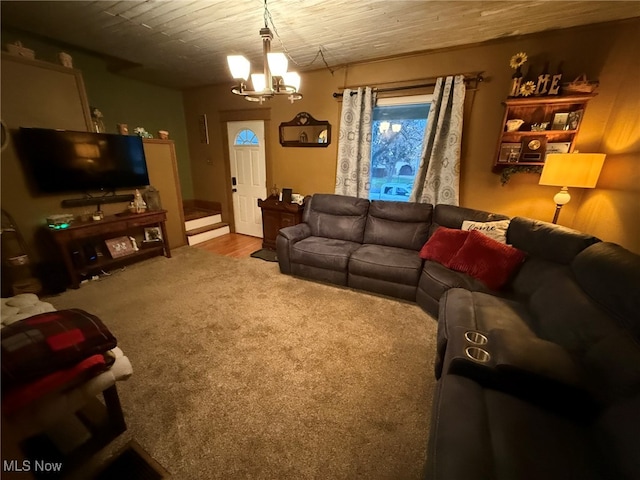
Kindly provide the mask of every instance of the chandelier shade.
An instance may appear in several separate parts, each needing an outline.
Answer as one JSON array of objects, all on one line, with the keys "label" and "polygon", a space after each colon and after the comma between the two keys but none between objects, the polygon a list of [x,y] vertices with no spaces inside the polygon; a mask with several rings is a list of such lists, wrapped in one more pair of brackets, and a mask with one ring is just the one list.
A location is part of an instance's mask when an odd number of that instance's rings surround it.
[{"label": "chandelier shade", "polygon": [[[273,35],[267,24],[268,12],[265,0],[265,27],[259,30],[263,41],[262,69],[260,73],[251,73],[251,64],[243,55],[227,55],[227,61],[231,75],[235,79],[241,82],[231,89],[232,93],[243,97],[249,101],[262,103],[278,95],[285,95],[292,103],[303,98],[299,91],[301,78],[298,73],[288,71],[288,60],[286,54],[279,52],[271,52],[271,42]],[[248,89],[246,84],[250,76],[253,90]]]},{"label": "chandelier shade", "polygon": [[284,54],[279,52],[271,52],[267,54],[268,65],[271,72],[272,76],[284,77],[287,72],[288,64],[288,60]]},{"label": "chandelier shade", "polygon": [[233,78],[238,79],[248,80],[250,72],[250,63],[244,56],[240,55],[228,55],[227,58],[228,65]]}]

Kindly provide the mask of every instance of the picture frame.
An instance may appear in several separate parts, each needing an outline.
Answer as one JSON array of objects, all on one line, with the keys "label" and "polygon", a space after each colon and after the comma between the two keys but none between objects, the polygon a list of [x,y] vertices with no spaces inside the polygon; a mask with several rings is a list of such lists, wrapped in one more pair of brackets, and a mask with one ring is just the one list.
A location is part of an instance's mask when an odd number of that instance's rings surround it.
[{"label": "picture frame", "polygon": [[130,238],[126,236],[122,236],[109,239],[105,239],[105,244],[112,258],[115,259],[129,255],[135,253],[135,249],[132,243]]},{"label": "picture frame", "polygon": [[162,232],[160,227],[145,227],[144,230],[144,242],[162,242],[163,240]]},{"label": "picture frame", "polygon": [[287,203],[291,203],[292,199],[292,191],[294,191],[290,188],[283,188],[282,191],[282,202]]},{"label": "picture frame", "polygon": [[567,125],[569,114],[569,112],[559,112],[554,114],[552,123],[551,130],[567,130]]},{"label": "picture frame", "polygon": [[514,163],[518,161],[520,154],[521,147],[521,143],[502,143],[500,149],[498,161],[500,163]]},{"label": "picture frame", "polygon": [[572,112],[569,112],[567,122],[567,130],[577,130],[580,124],[583,114],[584,110],[580,109]]},{"label": "picture frame", "polygon": [[571,142],[554,142],[552,143],[548,143],[547,145],[546,154],[553,153],[569,153],[570,148],[571,146]]}]

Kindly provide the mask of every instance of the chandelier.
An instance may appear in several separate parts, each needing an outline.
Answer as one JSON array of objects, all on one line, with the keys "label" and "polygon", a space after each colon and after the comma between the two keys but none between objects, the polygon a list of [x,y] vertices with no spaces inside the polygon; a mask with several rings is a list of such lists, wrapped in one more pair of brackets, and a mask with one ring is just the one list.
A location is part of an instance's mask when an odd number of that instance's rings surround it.
[{"label": "chandelier", "polygon": [[[288,65],[288,59],[284,53],[276,52],[271,52],[272,33],[268,26],[268,19],[270,15],[267,8],[267,0],[264,0],[264,28],[259,29],[263,42],[263,73],[250,73],[251,67],[250,62],[243,55],[227,55],[227,61],[232,77],[240,82],[231,89],[232,93],[242,96],[249,101],[262,103],[278,95],[287,96],[291,103],[302,98],[302,94],[298,93],[300,85],[300,77],[298,73],[287,71]],[[249,79],[250,75],[253,90],[249,89],[246,83]]]}]

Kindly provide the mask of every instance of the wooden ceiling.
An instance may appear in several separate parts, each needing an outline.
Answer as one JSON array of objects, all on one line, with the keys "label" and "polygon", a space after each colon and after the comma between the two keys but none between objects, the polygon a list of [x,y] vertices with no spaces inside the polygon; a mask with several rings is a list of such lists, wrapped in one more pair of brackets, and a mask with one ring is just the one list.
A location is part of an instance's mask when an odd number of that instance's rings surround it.
[{"label": "wooden ceiling", "polygon": [[[389,0],[269,0],[269,25],[275,36],[271,47],[275,51],[286,50],[295,63],[290,62],[290,69],[305,71],[346,64],[397,55],[487,41],[498,38],[640,16],[640,1],[475,1]],[[244,54],[251,62],[255,72],[260,68],[262,45],[258,31],[265,25],[263,0],[222,1],[218,0],[74,1],[4,1],[0,2],[2,28],[21,30],[100,54],[111,60],[111,66],[129,77],[174,88],[185,88],[231,81],[226,62],[226,54]]]}]

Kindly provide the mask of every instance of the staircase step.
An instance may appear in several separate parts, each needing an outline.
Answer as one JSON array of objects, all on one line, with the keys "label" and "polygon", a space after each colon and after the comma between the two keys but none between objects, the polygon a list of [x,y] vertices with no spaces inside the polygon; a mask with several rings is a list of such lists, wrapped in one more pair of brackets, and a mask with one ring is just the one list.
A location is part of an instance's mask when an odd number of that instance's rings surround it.
[{"label": "staircase step", "polygon": [[229,223],[219,222],[218,223],[207,225],[197,228],[188,230],[186,232],[189,245],[195,245],[220,236],[230,233]]},{"label": "staircase step", "polygon": [[199,208],[190,208],[184,207],[184,213],[185,221],[193,220],[205,217],[214,215],[221,214],[221,211],[217,210],[210,210]]},{"label": "staircase step", "polygon": [[214,214],[189,220],[185,222],[185,230],[189,231],[208,226],[214,225],[222,222],[222,218],[220,214]]}]

